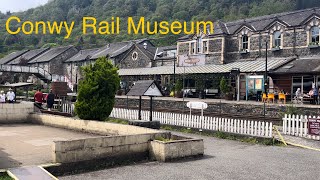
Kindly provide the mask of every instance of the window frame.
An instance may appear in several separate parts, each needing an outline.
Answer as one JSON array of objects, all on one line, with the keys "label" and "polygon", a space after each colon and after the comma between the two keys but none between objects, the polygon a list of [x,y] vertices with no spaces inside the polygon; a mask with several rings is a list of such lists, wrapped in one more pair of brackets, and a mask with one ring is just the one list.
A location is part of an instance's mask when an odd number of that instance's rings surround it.
[{"label": "window frame", "polygon": [[[247,34],[243,34],[245,35],[242,35],[241,40],[241,49],[239,50],[244,51],[249,51],[249,36]],[[247,38],[246,41],[246,43],[244,40],[245,36]],[[246,45],[247,48],[244,48],[244,47],[245,43]]]},{"label": "window frame", "polygon": [[[319,45],[320,41],[320,27],[316,26],[312,26],[314,27],[311,27],[310,32],[310,44],[312,44]],[[312,32],[314,32],[313,29],[314,29],[317,28],[318,34],[317,35],[314,33]],[[317,36],[315,41],[313,41],[315,36]]]},{"label": "window frame", "polygon": [[[281,31],[275,31],[273,34],[273,47],[275,48],[279,47],[280,49],[282,46],[282,35]],[[276,35],[278,32],[279,34],[278,38],[276,38]]]}]

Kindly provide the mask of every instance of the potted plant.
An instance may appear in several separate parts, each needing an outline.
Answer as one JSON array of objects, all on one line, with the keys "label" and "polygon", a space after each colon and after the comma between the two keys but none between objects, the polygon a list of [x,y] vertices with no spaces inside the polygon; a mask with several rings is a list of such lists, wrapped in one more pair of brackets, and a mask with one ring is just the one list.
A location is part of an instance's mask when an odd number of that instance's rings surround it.
[{"label": "potted plant", "polygon": [[248,53],[247,49],[242,49],[238,52],[241,54],[247,54]]},{"label": "potted plant", "polygon": [[182,91],[183,85],[181,80],[178,80],[174,88],[175,92],[175,97],[180,98],[184,97],[183,96],[183,92]]},{"label": "potted plant", "polygon": [[202,79],[196,82],[196,88],[199,92],[199,97],[200,99],[204,99],[205,97],[205,92],[204,91],[205,87],[205,83],[203,79]]},{"label": "potted plant", "polygon": [[317,42],[312,42],[311,43],[310,42],[308,46],[310,49],[317,48],[319,47],[319,43]]},{"label": "potted plant", "polygon": [[273,46],[271,50],[274,51],[279,51],[280,50],[280,46]]},{"label": "potted plant", "polygon": [[233,95],[231,91],[231,87],[228,84],[225,78],[223,76],[220,81],[220,90],[222,94],[226,100],[231,100],[233,99]]}]

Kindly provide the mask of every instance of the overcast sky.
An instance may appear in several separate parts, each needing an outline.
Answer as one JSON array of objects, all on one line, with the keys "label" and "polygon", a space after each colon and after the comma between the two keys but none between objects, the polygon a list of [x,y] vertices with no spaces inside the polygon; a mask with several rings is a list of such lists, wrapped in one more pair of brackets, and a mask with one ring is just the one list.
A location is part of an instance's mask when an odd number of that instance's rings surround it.
[{"label": "overcast sky", "polygon": [[0,11],[4,13],[8,11],[14,12],[27,10],[27,9],[39,6],[44,4],[49,1],[47,0],[0,0]]}]

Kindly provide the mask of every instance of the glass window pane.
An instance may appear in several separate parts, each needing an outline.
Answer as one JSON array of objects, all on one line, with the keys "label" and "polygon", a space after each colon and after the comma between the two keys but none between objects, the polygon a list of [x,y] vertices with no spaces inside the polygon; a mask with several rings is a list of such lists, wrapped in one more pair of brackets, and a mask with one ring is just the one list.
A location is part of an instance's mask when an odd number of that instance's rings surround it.
[{"label": "glass window pane", "polygon": [[274,31],[274,46],[277,47],[281,46],[281,32],[280,31],[276,31],[275,33]]},{"label": "glass window pane", "polygon": [[314,77],[312,76],[303,76],[303,91],[301,91],[305,94],[308,94],[311,89],[312,91],[313,86],[312,88],[312,85],[314,81]]},{"label": "glass window pane", "polygon": [[311,38],[312,36],[311,41],[311,42],[315,43],[319,43],[319,27],[312,27],[311,30]]}]

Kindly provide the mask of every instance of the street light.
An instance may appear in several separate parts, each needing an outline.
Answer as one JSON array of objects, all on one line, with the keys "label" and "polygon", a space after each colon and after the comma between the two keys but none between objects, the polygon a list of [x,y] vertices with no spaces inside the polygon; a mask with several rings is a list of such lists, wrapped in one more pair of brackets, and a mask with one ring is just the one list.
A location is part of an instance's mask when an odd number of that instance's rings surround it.
[{"label": "street light", "polygon": [[[174,89],[173,93],[173,97],[175,97],[175,91],[176,77],[175,79],[176,71],[176,53],[172,53],[174,54],[174,67],[173,71],[174,69],[173,76],[173,89]],[[155,55],[159,58],[163,57],[163,52],[161,52]]]},{"label": "street light", "polygon": [[[268,49],[268,43],[266,40],[266,45],[265,60],[265,72],[264,79],[265,79],[264,86],[264,91],[267,96],[267,90],[268,82],[267,77],[268,79],[267,74],[267,69],[268,55],[267,57]],[[264,100],[264,118],[266,114],[266,103]]]}]

